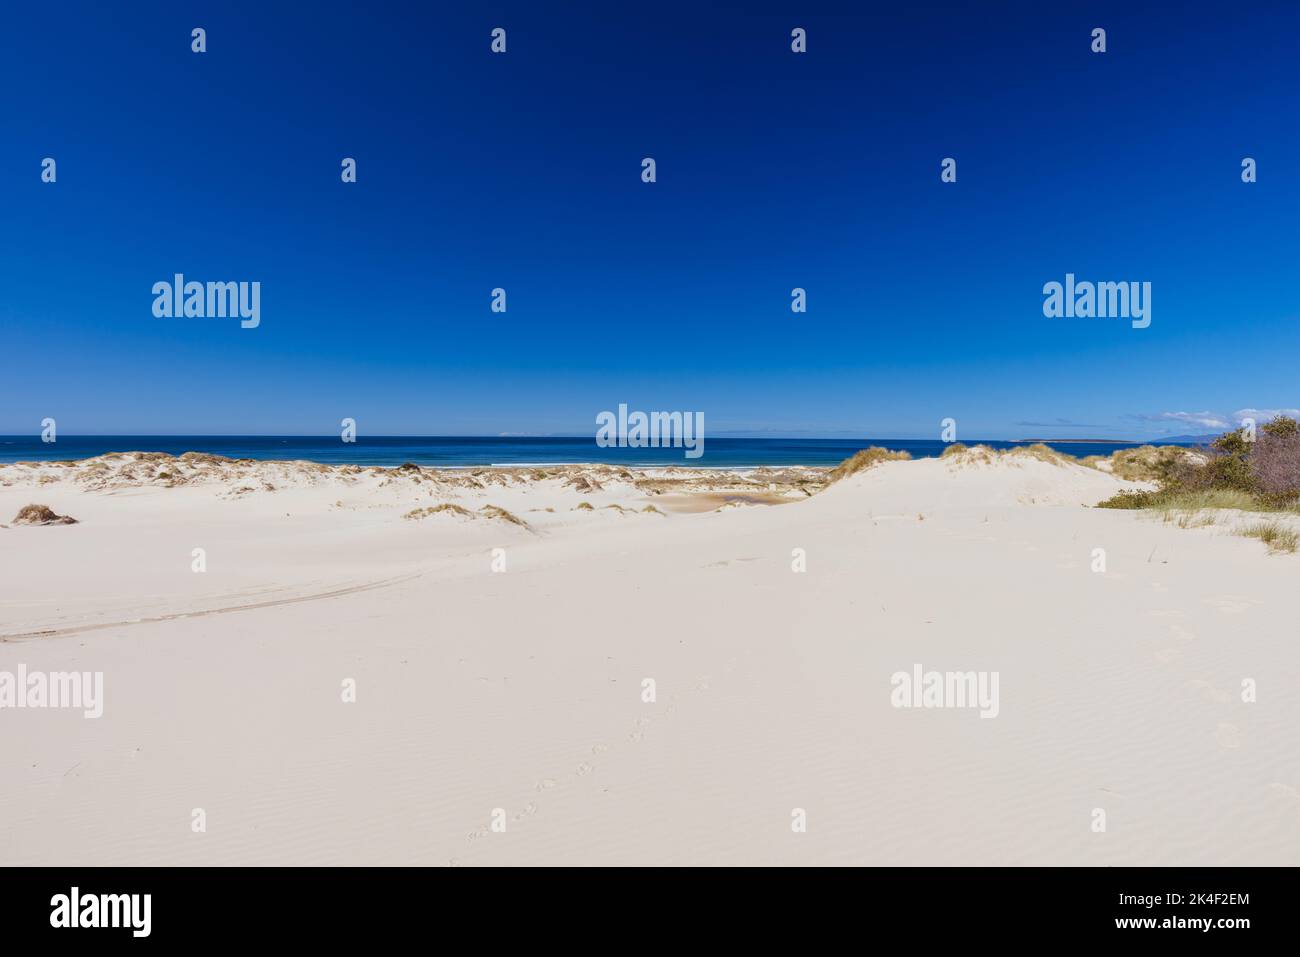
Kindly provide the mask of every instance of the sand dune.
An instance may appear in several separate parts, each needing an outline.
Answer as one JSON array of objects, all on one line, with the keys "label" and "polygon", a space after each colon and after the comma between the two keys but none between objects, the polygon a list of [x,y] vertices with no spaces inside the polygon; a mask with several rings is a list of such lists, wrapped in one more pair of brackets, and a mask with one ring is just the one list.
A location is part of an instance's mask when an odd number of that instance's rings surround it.
[{"label": "sand dune", "polygon": [[[630,470],[606,466],[438,471],[122,455],[75,464],[0,466],[0,517],[39,502],[78,525],[0,528],[0,670],[103,672],[104,716],[55,709],[0,709],[0,864],[416,863],[421,864],[1297,864],[1300,855],[1300,665],[1286,596],[1300,562],[1213,527],[1187,529],[1089,506],[1134,483],[1071,462],[973,450],[939,459],[884,462],[828,485],[826,470]],[[895,708],[891,675],[922,668],[999,674],[999,707],[991,721],[968,708]],[[1258,682],[1258,701],[1241,700],[1245,680]],[[193,809],[206,812],[206,832],[191,830]],[[806,833],[791,830],[795,809],[806,811]],[[346,679],[355,681],[356,703],[340,700]],[[193,572],[193,549],[202,548],[207,571]]]}]

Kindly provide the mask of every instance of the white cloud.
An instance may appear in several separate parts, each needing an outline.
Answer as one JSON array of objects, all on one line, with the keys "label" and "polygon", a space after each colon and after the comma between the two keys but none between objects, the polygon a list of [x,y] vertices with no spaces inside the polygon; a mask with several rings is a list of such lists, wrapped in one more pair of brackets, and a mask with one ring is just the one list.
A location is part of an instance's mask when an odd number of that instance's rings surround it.
[{"label": "white cloud", "polygon": [[1233,414],[1237,421],[1248,417],[1258,422],[1270,421],[1280,416],[1296,419],[1300,419],[1300,409],[1242,409]]},{"label": "white cloud", "polygon": [[1207,411],[1200,412],[1164,412],[1150,418],[1158,420],[1176,421],[1207,428],[1216,428],[1225,429],[1231,427],[1231,423],[1222,414]]}]

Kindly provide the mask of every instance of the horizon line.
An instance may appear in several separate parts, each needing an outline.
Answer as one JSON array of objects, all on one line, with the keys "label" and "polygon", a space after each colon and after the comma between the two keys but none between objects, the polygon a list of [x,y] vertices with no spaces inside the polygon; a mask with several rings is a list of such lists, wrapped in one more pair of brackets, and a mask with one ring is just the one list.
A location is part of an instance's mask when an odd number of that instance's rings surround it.
[{"label": "horizon line", "polygon": [[[254,432],[245,433],[223,432],[143,432],[88,432],[66,433],[61,438],[231,438],[235,439],[273,438],[339,439],[338,433]],[[369,433],[356,436],[358,442],[363,439],[484,439],[501,440],[544,439],[595,440],[594,434],[541,433],[495,434],[473,433]],[[787,435],[764,433],[719,431],[710,434],[715,438],[740,438],[777,441],[794,440],[836,441],[841,440],[942,441],[929,436],[891,436],[848,433],[829,435]],[[1011,439],[985,438],[981,441],[1028,443],[1040,442],[1121,443],[1139,444],[1154,439],[1190,439],[1219,437],[1220,432],[1203,433],[1181,433],[1173,435],[1157,435],[1141,438],[1057,436],[1024,437]],[[40,432],[0,433],[0,439],[40,439]],[[975,438],[953,440],[948,445],[982,440]]]}]

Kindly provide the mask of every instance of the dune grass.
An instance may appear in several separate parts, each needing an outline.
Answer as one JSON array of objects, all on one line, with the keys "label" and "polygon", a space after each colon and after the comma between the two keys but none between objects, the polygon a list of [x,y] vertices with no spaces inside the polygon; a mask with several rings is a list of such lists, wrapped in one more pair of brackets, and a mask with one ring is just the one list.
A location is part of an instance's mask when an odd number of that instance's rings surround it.
[{"label": "dune grass", "polygon": [[485,517],[498,519],[526,528],[530,528],[527,522],[505,509],[494,505],[488,504],[479,509],[479,513]]},{"label": "dune grass", "polygon": [[1155,509],[1163,512],[1178,511],[1198,511],[1220,509],[1234,509],[1244,511],[1273,511],[1280,510],[1244,491],[1233,489],[1204,489],[1187,491],[1141,490],[1123,490],[1096,506],[1100,508],[1123,509]]},{"label": "dune grass", "polygon": [[1117,450],[1111,457],[1112,474],[1127,481],[1157,481],[1165,477],[1172,466],[1188,454],[1186,450],[1175,446],[1158,446],[1144,445],[1139,447]]},{"label": "dune grass", "polygon": [[1275,520],[1255,523],[1237,530],[1236,534],[1245,537],[1257,538],[1267,545],[1270,553],[1295,553],[1300,545],[1300,530]]},{"label": "dune grass", "polygon": [[849,458],[840,463],[828,476],[827,483],[829,485],[870,468],[884,461],[897,461],[910,460],[911,456],[909,452],[891,450],[880,447],[872,447],[859,451]]},{"label": "dune grass", "polygon": [[[1147,491],[1126,490],[1099,504],[1100,508],[1141,510],[1166,524],[1174,524],[1181,528],[1202,528],[1217,525],[1227,512],[1233,515],[1300,515],[1300,505],[1293,501],[1281,503],[1239,489],[1227,488]],[[1278,519],[1269,519],[1230,529],[1232,534],[1259,539],[1267,545],[1270,554],[1295,553],[1300,542],[1300,530]],[[1234,520],[1228,517],[1228,525]]]},{"label": "dune grass", "polygon": [[1008,450],[1006,454],[1025,457],[1029,457],[1052,464],[1060,464],[1068,462],[1078,462],[1074,457],[1056,451],[1041,443],[1034,443],[1029,445],[1023,446]]},{"label": "dune grass", "polygon": [[436,506],[426,507],[413,509],[404,514],[403,518],[411,520],[419,520],[439,513],[449,513],[474,519],[473,513],[459,505],[452,503],[443,503]]},{"label": "dune grass", "polygon": [[30,504],[21,508],[11,523],[15,525],[66,525],[79,523],[76,519],[58,514],[44,504]]}]

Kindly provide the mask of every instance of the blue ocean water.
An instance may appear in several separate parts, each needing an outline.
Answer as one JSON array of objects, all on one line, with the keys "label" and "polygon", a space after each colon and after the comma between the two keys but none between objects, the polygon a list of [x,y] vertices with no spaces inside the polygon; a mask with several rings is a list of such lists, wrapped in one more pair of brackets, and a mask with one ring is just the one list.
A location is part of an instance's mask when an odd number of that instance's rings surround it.
[{"label": "blue ocean water", "polygon": [[[938,440],[849,438],[837,439],[706,437],[703,456],[688,460],[681,448],[600,448],[592,437],[449,437],[358,436],[355,443],[344,443],[336,436],[59,436],[56,443],[43,443],[38,435],[0,436],[0,462],[82,459],[110,452],[149,451],[178,455],[191,451],[248,459],[303,459],[325,464],[398,465],[406,462],[439,467],[588,462],[643,466],[742,467],[772,465],[833,466],[861,449],[876,446],[908,451],[915,457],[938,456],[946,446]],[[1048,446],[1071,455],[1109,454],[1132,443],[1049,441]],[[1015,448],[1019,442],[968,440],[964,444],[986,444],[998,449]]]}]

